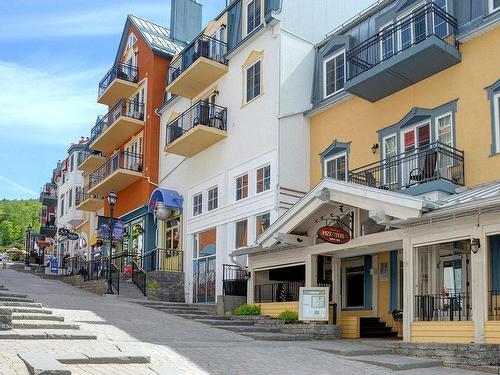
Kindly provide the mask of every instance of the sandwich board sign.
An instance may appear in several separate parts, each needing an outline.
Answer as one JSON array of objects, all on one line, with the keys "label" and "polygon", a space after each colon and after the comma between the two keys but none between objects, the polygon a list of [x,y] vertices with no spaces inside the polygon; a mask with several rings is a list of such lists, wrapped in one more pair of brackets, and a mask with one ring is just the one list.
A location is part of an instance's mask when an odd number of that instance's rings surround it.
[{"label": "sandwich board sign", "polygon": [[328,321],[329,315],[329,287],[301,287],[299,297],[299,320],[304,321]]}]

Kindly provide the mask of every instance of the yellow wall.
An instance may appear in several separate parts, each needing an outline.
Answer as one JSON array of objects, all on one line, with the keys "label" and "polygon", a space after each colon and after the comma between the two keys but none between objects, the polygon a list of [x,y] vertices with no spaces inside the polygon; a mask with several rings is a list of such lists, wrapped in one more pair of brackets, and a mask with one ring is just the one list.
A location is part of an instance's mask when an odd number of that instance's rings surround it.
[{"label": "yellow wall", "polygon": [[474,342],[474,323],[471,321],[463,321],[447,322],[443,321],[441,322],[415,322],[411,323],[411,342],[434,343],[469,343]]},{"label": "yellow wall", "polygon": [[261,315],[268,315],[274,317],[278,315],[283,311],[290,310],[299,313],[299,301],[293,301],[291,302],[284,302],[264,303],[260,303],[261,307]]},{"label": "yellow wall", "polygon": [[322,171],[319,154],[329,146],[334,138],[340,141],[352,141],[349,156],[349,169],[354,169],[380,160],[380,148],[374,156],[371,150],[372,145],[379,142],[376,131],[387,127],[400,121],[413,107],[434,108],[458,98],[455,125],[457,148],[465,151],[465,183],[469,185],[500,179],[500,155],[490,156],[492,138],[490,105],[485,88],[500,78],[500,65],[499,61],[500,51],[500,28],[496,28],[460,46],[462,62],[412,86],[374,103],[355,97],[312,117],[310,130],[311,148],[311,186],[316,185],[321,178]]},{"label": "yellow wall", "polygon": [[488,344],[500,344],[500,321],[487,321],[485,324],[485,343]]},{"label": "yellow wall", "polygon": [[373,317],[373,311],[369,310],[357,310],[355,311],[341,311],[338,320],[338,324],[341,328],[341,336],[344,338],[360,338],[360,317]]}]

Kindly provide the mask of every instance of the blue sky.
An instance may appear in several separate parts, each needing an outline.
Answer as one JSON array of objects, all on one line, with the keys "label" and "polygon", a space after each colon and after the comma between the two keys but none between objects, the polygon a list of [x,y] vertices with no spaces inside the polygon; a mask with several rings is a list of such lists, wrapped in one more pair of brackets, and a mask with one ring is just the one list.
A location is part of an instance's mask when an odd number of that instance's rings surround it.
[{"label": "blue sky", "polygon": [[[0,155],[0,199],[37,198],[42,185],[50,179],[52,170],[59,159],[64,159],[70,143],[88,135],[97,115],[106,113],[105,107],[96,103],[98,82],[111,67],[127,15],[132,14],[168,27],[170,18],[170,0],[16,0],[0,2],[0,12],[2,19],[0,26],[0,127],[1,140]],[[204,25],[224,8],[225,0],[198,0],[203,6],[203,21]]]}]

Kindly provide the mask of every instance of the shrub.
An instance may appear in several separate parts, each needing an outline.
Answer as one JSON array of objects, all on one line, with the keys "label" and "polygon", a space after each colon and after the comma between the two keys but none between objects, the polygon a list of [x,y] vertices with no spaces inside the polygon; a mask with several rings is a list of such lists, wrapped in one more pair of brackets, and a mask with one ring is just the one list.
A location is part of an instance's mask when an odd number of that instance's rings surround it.
[{"label": "shrub", "polygon": [[282,320],[287,324],[297,323],[299,320],[298,313],[294,311],[288,310],[284,310],[286,311],[282,311],[278,316],[278,319]]},{"label": "shrub", "polygon": [[147,287],[148,287],[148,289],[156,290],[160,289],[160,285],[156,282],[152,282],[150,283],[149,283]]},{"label": "shrub", "polygon": [[250,315],[260,315],[261,310],[261,306],[257,304],[244,304],[234,309],[236,310],[234,310],[235,315],[243,315],[241,316]]}]

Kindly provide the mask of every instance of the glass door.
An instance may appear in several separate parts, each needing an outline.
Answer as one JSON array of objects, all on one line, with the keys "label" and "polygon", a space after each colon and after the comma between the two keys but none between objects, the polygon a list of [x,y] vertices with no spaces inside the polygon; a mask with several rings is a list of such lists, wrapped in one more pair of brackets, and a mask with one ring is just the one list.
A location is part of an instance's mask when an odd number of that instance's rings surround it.
[{"label": "glass door", "polygon": [[211,303],[215,302],[216,290],[216,230],[214,227],[213,229],[198,233],[194,235],[193,283],[193,303]]},{"label": "glass door", "polygon": [[[430,173],[429,168],[432,168],[431,162],[427,160],[428,158],[426,153],[418,154],[428,148],[430,144],[430,123],[425,123],[416,126],[410,130],[403,131],[401,142],[404,153],[401,164],[402,172],[402,186],[410,186],[417,182],[420,182],[427,178]],[[435,168],[431,171],[433,172]]]}]

